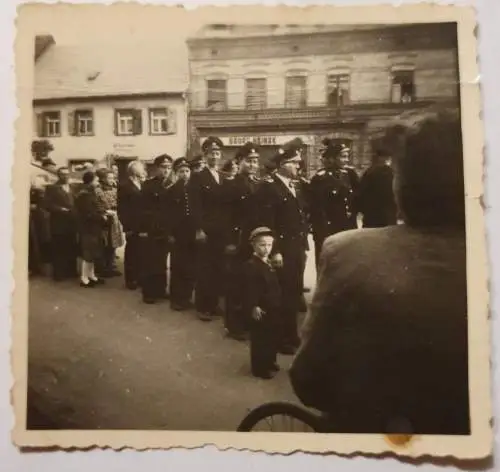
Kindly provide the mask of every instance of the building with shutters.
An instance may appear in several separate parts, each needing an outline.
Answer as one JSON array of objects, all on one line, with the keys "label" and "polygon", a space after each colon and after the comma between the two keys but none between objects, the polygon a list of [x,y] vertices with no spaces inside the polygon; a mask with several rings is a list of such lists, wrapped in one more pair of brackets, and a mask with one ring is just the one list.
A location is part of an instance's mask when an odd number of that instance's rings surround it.
[{"label": "building with shutters", "polygon": [[238,146],[250,139],[260,145],[264,160],[273,155],[282,143],[299,136],[308,145],[305,157],[307,170],[311,175],[320,165],[318,157],[322,139],[329,136],[351,147],[352,164],[360,171],[369,165],[375,144],[386,125],[396,122],[399,116],[410,113],[417,114],[436,106],[455,111],[459,110],[459,98],[456,24],[438,24],[331,26],[269,25],[260,26],[238,25],[208,25],[188,40],[190,80],[189,142],[194,152],[208,135],[218,135],[226,145],[225,156],[232,157]]},{"label": "building with shutters", "polygon": [[182,54],[184,44],[172,45],[134,43],[113,45],[92,45],[68,46],[51,43],[35,61],[34,114],[34,139],[48,139],[54,148],[51,157],[58,165],[68,164],[73,171],[78,171],[84,162],[106,163],[116,162],[121,169],[125,168],[129,161],[137,158],[149,162],[160,153],[167,153],[175,157],[185,156],[187,139],[186,122],[186,93],[188,85],[187,53]]}]

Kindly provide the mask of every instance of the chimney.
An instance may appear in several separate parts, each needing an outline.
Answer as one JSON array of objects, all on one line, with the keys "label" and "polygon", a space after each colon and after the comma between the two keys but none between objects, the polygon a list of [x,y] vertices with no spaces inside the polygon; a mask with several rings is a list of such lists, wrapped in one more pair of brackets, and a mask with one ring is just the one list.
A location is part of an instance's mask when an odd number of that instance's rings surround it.
[{"label": "chimney", "polygon": [[56,43],[52,35],[37,35],[35,38],[35,46],[34,57],[35,61],[39,59],[44,52],[52,45]]}]

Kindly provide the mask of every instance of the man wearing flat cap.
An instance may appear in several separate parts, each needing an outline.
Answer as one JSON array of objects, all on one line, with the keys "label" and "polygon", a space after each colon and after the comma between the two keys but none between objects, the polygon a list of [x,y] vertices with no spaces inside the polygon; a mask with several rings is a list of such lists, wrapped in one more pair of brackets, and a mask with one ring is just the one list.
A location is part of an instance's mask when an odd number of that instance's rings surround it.
[{"label": "man wearing flat cap", "polygon": [[143,259],[143,265],[141,285],[144,302],[149,304],[154,303],[158,300],[168,298],[166,291],[167,281],[167,273],[166,260],[168,255],[167,232],[166,191],[169,184],[173,158],[166,154],[162,154],[153,160],[153,177],[145,181],[141,189],[143,210],[144,232],[139,235],[143,238],[141,243]]},{"label": "man wearing flat cap", "polygon": [[256,176],[259,169],[259,154],[258,149],[254,143],[248,142],[237,151],[235,158],[239,166],[239,171],[233,180],[229,180],[224,183],[224,196],[227,206],[227,216],[225,234],[225,249],[228,260],[226,278],[225,311],[225,326],[228,336],[238,340],[245,340],[249,322],[245,318],[242,309],[241,276],[243,265],[253,253],[249,240],[250,233],[254,227],[256,210],[255,201],[255,194],[260,182]]},{"label": "man wearing flat cap", "polygon": [[210,321],[215,317],[220,315],[219,299],[223,291],[224,257],[224,235],[226,214],[223,197],[222,178],[219,172],[219,167],[222,155],[223,142],[217,137],[210,136],[203,142],[202,148],[207,166],[202,170],[192,175],[193,185],[197,188],[202,203],[201,212],[202,227],[196,238],[205,242],[199,248],[195,299],[195,303],[199,318],[203,321]]},{"label": "man wearing flat cap", "polygon": [[319,257],[324,240],[330,235],[357,227],[356,220],[357,215],[356,202],[357,176],[354,171],[346,168],[346,157],[349,153],[349,149],[342,144],[336,143],[327,137],[323,142],[325,147],[322,153],[322,159],[324,167],[313,176],[309,187],[310,209],[310,216],[312,225],[315,248],[316,266],[318,266]]},{"label": "man wearing flat cap", "polygon": [[307,227],[304,196],[296,184],[299,169],[301,164],[300,149],[294,142],[282,146],[274,157],[277,171],[270,182],[263,182],[256,193],[256,205],[258,209],[257,226],[269,227],[276,236],[271,260],[278,270],[278,276],[282,293],[286,294],[283,300],[281,312],[279,318],[279,328],[278,338],[279,350],[282,354],[293,355],[298,347],[299,341],[297,329],[297,316],[299,311],[303,287],[304,257],[307,241]]}]

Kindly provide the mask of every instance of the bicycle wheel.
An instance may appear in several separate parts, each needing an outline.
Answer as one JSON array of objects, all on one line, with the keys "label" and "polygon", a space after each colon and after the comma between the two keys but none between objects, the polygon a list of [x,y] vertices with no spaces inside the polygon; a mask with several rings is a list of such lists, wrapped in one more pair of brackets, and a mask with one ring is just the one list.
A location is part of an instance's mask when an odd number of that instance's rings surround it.
[{"label": "bicycle wheel", "polygon": [[265,431],[280,432],[321,432],[322,425],[320,416],[300,406],[294,404],[283,402],[272,402],[261,405],[250,411],[242,421],[238,427],[237,432]]}]

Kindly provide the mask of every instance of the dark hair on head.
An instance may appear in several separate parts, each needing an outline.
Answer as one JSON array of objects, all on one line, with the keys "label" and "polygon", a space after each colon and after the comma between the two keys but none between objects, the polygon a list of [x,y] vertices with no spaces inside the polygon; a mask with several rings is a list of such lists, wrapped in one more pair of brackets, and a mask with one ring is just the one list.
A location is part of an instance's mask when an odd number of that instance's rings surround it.
[{"label": "dark hair on head", "polygon": [[222,171],[227,172],[231,171],[234,165],[237,165],[237,163],[236,159],[229,159],[224,163],[222,167]]},{"label": "dark hair on head", "polygon": [[83,174],[82,179],[84,184],[89,184],[93,182],[95,178],[96,175],[95,172],[91,171],[87,171]]},{"label": "dark hair on head", "polygon": [[442,115],[435,118],[431,118],[424,121],[416,131],[407,134],[402,147],[402,151],[396,160],[396,192],[399,205],[407,223],[411,226],[420,227],[465,227],[465,206],[464,171],[461,130],[459,118]]},{"label": "dark hair on head", "polygon": [[111,169],[105,168],[98,168],[95,173],[100,181],[104,181],[108,175],[113,174],[113,172]]}]

